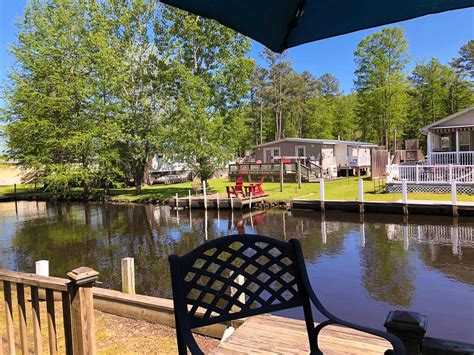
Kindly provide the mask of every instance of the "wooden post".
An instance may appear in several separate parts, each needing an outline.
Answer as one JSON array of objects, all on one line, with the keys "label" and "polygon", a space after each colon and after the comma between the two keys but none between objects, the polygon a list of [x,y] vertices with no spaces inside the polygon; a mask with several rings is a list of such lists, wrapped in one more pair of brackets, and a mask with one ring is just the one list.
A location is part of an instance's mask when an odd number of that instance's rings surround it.
[{"label": "wooden post", "polygon": [[283,188],[284,170],[284,166],[282,157],[280,155],[280,192],[283,192]]},{"label": "wooden post", "polygon": [[230,200],[231,208],[232,212],[234,208],[233,200],[233,196],[231,195],[230,195]]},{"label": "wooden post", "polygon": [[301,159],[298,159],[297,168],[297,176],[298,188],[301,189]]},{"label": "wooden post", "polygon": [[359,179],[358,182],[358,186],[359,198],[358,196],[359,203],[359,207],[360,213],[364,213],[364,192],[363,179]]},{"label": "wooden post", "polygon": [[452,212],[454,217],[457,217],[458,215],[457,196],[457,191],[456,180],[452,179],[454,180],[451,180],[451,188],[452,206]]},{"label": "wooden post", "polygon": [[124,293],[131,294],[135,294],[135,279],[134,262],[134,258],[129,257],[121,258],[122,287],[122,292]]},{"label": "wooden post", "polygon": [[16,201],[17,190],[17,187],[15,182],[14,187],[14,195]]},{"label": "wooden post", "polygon": [[219,203],[219,192],[217,192],[216,202],[217,208],[218,212],[220,208]]},{"label": "wooden post", "polygon": [[46,276],[48,277],[49,275],[49,262],[50,261],[46,260],[35,261],[35,272],[37,275]]},{"label": "wooden post", "polygon": [[207,196],[206,181],[203,181],[203,185],[204,201],[204,207],[207,211]]},{"label": "wooden post", "polygon": [[178,192],[177,194],[176,192],[175,199],[175,206],[178,211],[179,205]]},{"label": "wooden post", "polygon": [[402,181],[402,195],[403,211],[405,215],[408,215],[407,196],[408,193],[407,188],[407,181],[408,180],[404,179]]},{"label": "wooden post", "polygon": [[321,179],[320,182],[320,195],[321,211],[324,212],[325,210],[325,194],[324,179]]},{"label": "wooden post", "polygon": [[74,354],[96,354],[96,348],[93,299],[93,295],[92,286],[97,279],[99,274],[97,271],[87,267],[80,267],[73,270],[67,274],[72,282],[68,285],[69,291],[69,296],[71,304],[71,316],[73,336],[73,350]]},{"label": "wooden post", "polygon": [[252,205],[252,192],[250,192],[249,201],[249,208],[251,211]]},{"label": "wooden post", "polygon": [[190,210],[191,208],[192,203],[191,198],[191,190],[188,190],[188,206]]}]

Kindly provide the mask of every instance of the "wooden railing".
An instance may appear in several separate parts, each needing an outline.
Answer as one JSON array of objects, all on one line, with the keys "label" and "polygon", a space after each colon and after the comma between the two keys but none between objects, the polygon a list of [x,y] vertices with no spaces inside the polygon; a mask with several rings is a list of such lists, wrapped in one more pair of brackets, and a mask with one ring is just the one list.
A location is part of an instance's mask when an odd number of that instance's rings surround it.
[{"label": "wooden railing", "polygon": [[[96,354],[92,286],[99,273],[87,267],[81,267],[73,270],[68,275],[69,279],[42,276],[33,274],[0,269],[0,280],[3,284],[7,344],[8,354],[15,354],[18,349],[23,354],[33,353],[38,354],[43,354],[43,335],[45,331],[44,326],[46,324],[48,334],[47,339],[49,354],[58,354],[58,334],[55,301],[60,300],[62,304],[62,317],[63,323],[60,333],[64,335],[64,353],[69,354]],[[41,306],[40,300],[46,300],[46,321],[42,328]],[[19,324],[15,327],[14,316],[14,285],[16,290],[16,304]],[[31,326],[33,336],[32,349],[28,340],[28,325]],[[31,300],[31,317],[27,317],[27,300]],[[15,328],[19,328],[19,346],[15,340]],[[3,335],[0,339],[0,353],[3,353]]]},{"label": "wooden railing", "polygon": [[[229,164],[229,175],[249,175],[247,176],[256,175],[274,175],[279,176],[281,167],[280,163],[256,163],[252,162],[250,163],[243,163]],[[301,163],[301,174],[309,180],[311,174],[321,174],[321,168],[315,164],[312,163],[307,166]],[[286,175],[297,175],[297,163],[294,162],[290,163],[283,163],[283,173]]]}]

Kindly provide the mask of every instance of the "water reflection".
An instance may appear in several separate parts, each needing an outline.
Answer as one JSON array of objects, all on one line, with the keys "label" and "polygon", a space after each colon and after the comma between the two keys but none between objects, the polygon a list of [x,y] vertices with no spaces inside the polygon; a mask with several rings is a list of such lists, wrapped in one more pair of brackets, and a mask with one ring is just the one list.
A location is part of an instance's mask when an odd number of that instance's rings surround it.
[{"label": "water reflection", "polygon": [[[0,203],[0,267],[32,272],[35,260],[46,259],[50,261],[51,275],[62,276],[77,266],[88,265],[100,271],[100,278],[106,288],[121,289],[120,259],[127,256],[135,258],[137,293],[171,297],[169,268],[167,258],[171,253],[184,254],[208,240],[230,234],[258,233],[284,240],[297,237],[301,242],[311,281],[325,303],[340,316],[380,328],[388,311],[394,308],[411,309],[430,315],[430,335],[474,342],[470,330],[474,321],[474,228],[472,219],[431,218],[410,216],[407,220],[401,216],[334,213],[263,211],[246,212],[230,211],[171,210],[165,206],[105,204],[75,204],[34,202]],[[458,321],[456,327],[452,327],[453,316]],[[289,315],[299,317],[298,312]]]}]

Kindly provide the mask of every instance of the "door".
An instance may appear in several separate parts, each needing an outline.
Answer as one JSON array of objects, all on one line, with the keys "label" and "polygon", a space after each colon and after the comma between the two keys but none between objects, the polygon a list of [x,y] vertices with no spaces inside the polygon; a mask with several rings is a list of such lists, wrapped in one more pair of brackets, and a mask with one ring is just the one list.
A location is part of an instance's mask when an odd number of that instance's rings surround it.
[{"label": "door", "polygon": [[276,156],[280,156],[280,148],[278,147],[274,147],[276,148],[264,148],[264,162],[267,163],[271,162],[272,158]]}]

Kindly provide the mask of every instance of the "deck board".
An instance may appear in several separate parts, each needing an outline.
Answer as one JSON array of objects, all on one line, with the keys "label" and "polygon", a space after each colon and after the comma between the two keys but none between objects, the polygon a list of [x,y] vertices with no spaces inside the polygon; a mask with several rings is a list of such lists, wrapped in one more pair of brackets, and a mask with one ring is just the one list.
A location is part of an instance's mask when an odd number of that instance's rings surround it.
[{"label": "deck board", "polygon": [[[234,354],[238,355],[251,354],[308,354],[310,350],[304,321],[269,315],[264,315],[249,318],[224,342],[219,344],[212,354],[217,355]],[[324,354],[369,354],[383,354],[386,350],[391,348],[390,343],[380,338],[351,329],[337,326],[327,326],[321,333],[319,339],[319,345]]]}]

